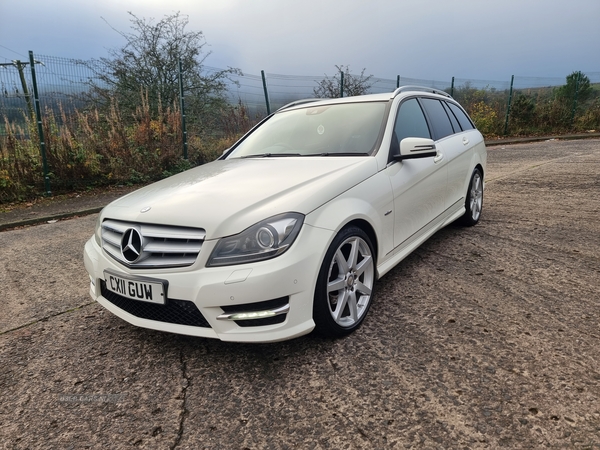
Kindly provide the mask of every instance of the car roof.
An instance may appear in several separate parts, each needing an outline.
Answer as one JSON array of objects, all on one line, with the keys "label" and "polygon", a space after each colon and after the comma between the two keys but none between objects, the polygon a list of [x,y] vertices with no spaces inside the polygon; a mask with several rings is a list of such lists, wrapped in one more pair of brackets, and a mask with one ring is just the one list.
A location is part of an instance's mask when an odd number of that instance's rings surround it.
[{"label": "car roof", "polygon": [[413,93],[417,92],[422,93],[436,94],[448,98],[453,98],[447,93],[438,89],[419,86],[402,86],[391,92],[336,98],[311,98],[298,100],[285,105],[277,110],[278,111],[293,109],[304,107],[308,104],[311,106],[316,106],[332,104],[351,103],[367,102],[388,101],[401,94]]}]

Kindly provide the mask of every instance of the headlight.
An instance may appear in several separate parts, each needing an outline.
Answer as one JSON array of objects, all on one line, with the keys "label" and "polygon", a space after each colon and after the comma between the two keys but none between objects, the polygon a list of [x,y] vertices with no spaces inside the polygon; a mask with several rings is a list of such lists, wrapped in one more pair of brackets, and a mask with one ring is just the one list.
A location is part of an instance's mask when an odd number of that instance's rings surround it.
[{"label": "headlight", "polygon": [[285,252],[292,244],[296,238],[303,224],[304,216],[298,213],[286,213],[267,219],[252,226],[239,234],[221,239],[213,251],[206,266],[220,266],[255,262],[273,258]]}]

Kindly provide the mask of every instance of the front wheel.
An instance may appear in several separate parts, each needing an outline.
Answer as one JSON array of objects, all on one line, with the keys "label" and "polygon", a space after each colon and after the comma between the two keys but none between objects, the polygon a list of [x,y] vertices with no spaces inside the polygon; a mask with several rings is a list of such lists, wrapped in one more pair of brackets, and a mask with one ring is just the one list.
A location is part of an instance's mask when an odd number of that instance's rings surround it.
[{"label": "front wheel", "polygon": [[375,263],[373,247],[369,238],[363,230],[353,225],[342,230],[334,239],[326,254],[319,273],[314,299],[313,314],[317,332],[327,336],[343,336],[352,332],[361,325],[369,309],[373,295],[375,276]]},{"label": "front wheel", "polygon": [[465,202],[466,211],[464,215],[461,219],[462,224],[468,226],[473,226],[479,222],[481,215],[483,203],[483,176],[479,168],[475,168],[470,181]]}]

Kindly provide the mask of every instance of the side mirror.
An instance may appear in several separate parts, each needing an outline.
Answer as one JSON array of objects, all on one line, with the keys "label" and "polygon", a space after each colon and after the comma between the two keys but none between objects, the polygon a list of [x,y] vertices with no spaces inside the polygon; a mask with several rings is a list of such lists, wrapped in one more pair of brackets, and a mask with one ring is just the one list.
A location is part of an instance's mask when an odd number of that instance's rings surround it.
[{"label": "side mirror", "polygon": [[400,143],[400,155],[394,155],[394,160],[400,160],[422,158],[433,157],[437,156],[437,152],[435,144],[433,140],[425,138],[408,137],[403,139]]}]

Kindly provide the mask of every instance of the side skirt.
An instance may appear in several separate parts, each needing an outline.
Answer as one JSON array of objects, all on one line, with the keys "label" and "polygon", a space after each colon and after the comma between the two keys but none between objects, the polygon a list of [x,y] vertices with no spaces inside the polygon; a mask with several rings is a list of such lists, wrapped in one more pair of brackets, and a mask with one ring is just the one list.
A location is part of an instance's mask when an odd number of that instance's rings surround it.
[{"label": "side skirt", "polygon": [[388,272],[404,259],[423,243],[439,230],[463,216],[466,210],[464,204],[465,199],[462,198],[429,223],[393,249],[387,256],[386,260],[377,266],[377,278],[380,278]]}]

